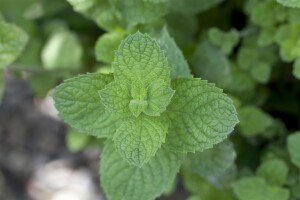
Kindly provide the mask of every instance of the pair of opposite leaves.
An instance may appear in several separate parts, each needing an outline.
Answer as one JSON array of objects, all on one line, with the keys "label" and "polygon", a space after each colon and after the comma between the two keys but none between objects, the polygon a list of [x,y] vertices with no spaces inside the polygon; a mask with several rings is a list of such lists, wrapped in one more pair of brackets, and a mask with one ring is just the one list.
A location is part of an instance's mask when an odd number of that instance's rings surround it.
[{"label": "pair of opposite leaves", "polygon": [[57,88],[54,95],[55,105],[61,117],[72,126],[80,131],[100,137],[112,138],[115,144],[116,149],[123,158],[131,164],[140,167],[154,155],[164,142],[167,149],[183,153],[199,151],[203,151],[224,140],[238,121],[235,109],[231,100],[218,88],[211,84],[199,79],[188,77],[171,78],[168,59],[157,43],[150,36],[138,32],[124,39],[116,53],[113,64],[114,74],[103,74],[95,73],[83,75],[67,80]]}]

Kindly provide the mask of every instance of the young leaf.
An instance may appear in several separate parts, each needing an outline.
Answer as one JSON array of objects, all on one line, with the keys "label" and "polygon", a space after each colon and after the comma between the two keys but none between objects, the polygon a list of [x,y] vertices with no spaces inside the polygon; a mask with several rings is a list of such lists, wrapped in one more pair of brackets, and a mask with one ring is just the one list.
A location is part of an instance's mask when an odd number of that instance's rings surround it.
[{"label": "young leaf", "polygon": [[300,8],[300,1],[298,0],[277,0],[277,2],[283,5],[283,6],[295,8]]},{"label": "young leaf", "polygon": [[159,116],[162,112],[166,110],[167,105],[169,104],[174,92],[170,86],[170,68],[166,58],[157,43],[147,35],[137,32],[136,34],[128,36],[121,44],[119,48],[116,52],[115,59],[113,63],[115,81],[108,85],[102,90],[99,93],[103,102],[106,107],[115,112],[127,112],[130,110],[134,116],[138,117],[143,112],[148,115],[153,116]]},{"label": "young leaf", "polygon": [[101,183],[106,194],[109,200],[153,200],[160,195],[172,184],[181,164],[182,156],[161,148],[151,160],[141,168],[129,165],[124,161],[116,151],[113,144],[108,142],[105,146],[102,155],[100,167]]},{"label": "young leaf", "polygon": [[148,98],[147,103],[148,101],[148,106],[144,109],[145,114],[152,116],[158,116],[163,112],[166,110],[166,106],[170,103],[171,99],[175,92],[171,87],[166,84],[162,83],[158,82],[160,81],[155,81],[149,86],[148,91]]},{"label": "young leaf", "polygon": [[123,158],[125,158],[129,163],[134,165],[140,167],[145,163],[149,161],[151,157],[155,155],[156,152],[161,145],[165,140],[166,135],[168,127],[166,123],[161,122],[161,118],[156,118],[150,117],[146,115],[142,115],[137,118],[132,118],[121,124],[113,138],[117,150]]},{"label": "young leaf", "polygon": [[191,73],[187,62],[184,57],[182,52],[177,45],[172,37],[170,36],[166,27],[164,27],[161,32],[158,38],[158,44],[160,45],[161,49],[165,51],[171,70],[171,78],[174,78],[186,76],[191,76]]},{"label": "young leaf", "polygon": [[188,154],[188,155],[184,163],[190,171],[191,171],[198,174],[203,177],[215,176],[219,175],[231,166],[232,166],[236,157],[236,153],[231,142],[226,140],[227,141],[225,141],[214,146],[213,148],[205,150],[204,152],[200,152]]},{"label": "young leaf", "polygon": [[243,178],[233,183],[233,190],[235,194],[239,200],[288,200],[289,198],[289,190],[280,187],[272,186],[268,186],[263,178],[257,177],[246,177],[248,178]]},{"label": "young leaf", "polygon": [[105,106],[110,110],[114,112],[127,113],[131,111],[133,115],[137,117],[143,112],[148,115],[153,116],[159,116],[161,112],[165,111],[167,106],[170,102],[172,95],[173,97],[174,92],[171,87],[159,81],[155,81],[148,86],[147,90],[142,84],[134,85],[130,86],[127,82],[123,81],[114,81],[106,86],[104,89],[99,92],[102,101]]},{"label": "young leaf", "polygon": [[168,106],[166,114],[171,123],[169,129],[166,141],[167,147],[172,150],[182,152],[189,152],[202,151],[209,148],[218,143],[223,141],[233,130],[233,128],[238,122],[237,114],[233,104],[232,100],[223,93],[222,90],[207,82],[199,79],[187,78],[177,78],[172,81],[172,88],[176,91],[169,106]]},{"label": "young leaf", "polygon": [[274,185],[280,186],[286,181],[288,173],[288,167],[284,161],[280,159],[271,159],[273,160],[268,160],[262,163],[257,170],[257,175],[265,179],[269,184]]},{"label": "young leaf", "polygon": [[7,23],[3,21],[0,21],[0,69],[6,67],[14,61],[15,61],[18,56],[20,55],[26,44],[28,40],[28,36],[27,35],[23,30],[16,26],[12,24]]},{"label": "young leaf", "polygon": [[293,134],[288,136],[287,143],[288,152],[289,152],[291,159],[294,165],[295,164],[299,169],[300,167],[300,153],[299,155],[300,149],[300,132],[297,132]]},{"label": "young leaf", "polygon": [[132,113],[135,117],[137,117],[143,112],[144,112],[148,105],[148,102],[143,100],[140,102],[139,102],[136,100],[131,100],[129,104],[129,108]]},{"label": "young leaf", "polygon": [[59,112],[59,115],[69,124],[73,127],[81,132],[90,134],[94,135],[98,137],[112,137],[115,132],[117,128],[118,122],[121,119],[105,109],[104,105],[102,104],[99,96],[97,91],[104,88],[104,86],[111,82],[113,79],[112,75],[108,75],[100,74],[94,73],[96,74],[91,74],[81,75],[77,77],[66,80],[64,83],[57,87],[53,96],[55,102],[55,106]]}]

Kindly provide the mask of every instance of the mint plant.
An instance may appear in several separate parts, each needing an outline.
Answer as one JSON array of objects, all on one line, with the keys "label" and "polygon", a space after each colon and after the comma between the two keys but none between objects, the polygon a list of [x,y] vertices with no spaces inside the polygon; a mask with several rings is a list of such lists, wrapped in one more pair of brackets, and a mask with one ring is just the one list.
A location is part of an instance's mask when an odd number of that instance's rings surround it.
[{"label": "mint plant", "polygon": [[300,200],[299,145],[300,113],[299,102],[300,54],[299,47],[300,41],[299,0],[226,0],[52,0],[50,5],[47,0],[0,0],[0,53],[0,67],[4,68],[0,74],[0,78],[4,79],[4,74],[11,74],[28,81],[36,98],[40,99],[51,94],[61,117],[69,126],[66,136],[67,145],[72,152],[94,145],[101,150],[100,173],[101,184],[109,200],[151,200],[162,195],[176,194],[177,183],[184,187],[189,200],[251,200],[255,199],[272,200]]},{"label": "mint plant", "polygon": [[101,180],[105,191],[109,199],[153,199],[161,194],[173,182],[174,178],[180,167],[183,155],[189,152],[200,152],[210,148],[224,140],[233,130],[238,121],[236,110],[231,99],[224,94],[222,90],[209,83],[200,79],[189,77],[171,78],[170,73],[170,66],[167,58],[157,42],[148,35],[138,32],[124,39],[115,54],[113,64],[114,74],[101,74],[97,73],[83,75],[67,80],[57,88],[54,94],[55,105],[60,115],[67,123],[81,131],[95,136],[108,138],[103,151],[101,165]]}]

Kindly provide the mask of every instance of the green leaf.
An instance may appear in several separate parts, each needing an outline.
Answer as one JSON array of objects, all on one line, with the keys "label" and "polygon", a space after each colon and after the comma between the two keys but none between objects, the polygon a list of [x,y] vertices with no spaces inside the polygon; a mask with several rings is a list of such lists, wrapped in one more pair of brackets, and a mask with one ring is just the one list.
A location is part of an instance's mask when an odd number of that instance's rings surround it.
[{"label": "green leaf", "polygon": [[26,19],[25,14],[26,10],[30,7],[35,0],[27,0],[19,1],[17,7],[15,1],[5,0],[1,0],[0,3],[0,12],[2,12],[4,18],[15,24],[19,27],[26,31],[28,34],[32,26],[32,21]]},{"label": "green leaf", "polygon": [[128,36],[122,43],[116,53],[115,59],[113,63],[115,80],[109,84],[103,89],[99,91],[100,98],[104,106],[110,111],[114,113],[119,113],[127,115],[132,114],[132,119],[126,119],[118,129],[114,139],[118,151],[125,160],[132,164],[140,167],[152,157],[164,141],[167,130],[167,123],[163,124],[160,118],[153,118],[148,116],[158,116],[165,111],[167,106],[170,102],[174,92],[170,86],[170,69],[166,58],[157,43],[147,35],[137,32],[136,34]]},{"label": "green leaf", "polygon": [[182,52],[177,45],[172,37],[170,36],[166,27],[164,27],[158,37],[158,44],[160,45],[161,49],[165,51],[171,70],[171,78],[174,78],[186,76],[191,76],[191,74],[187,61],[186,61]]},{"label": "green leaf", "polygon": [[170,68],[167,59],[162,51],[156,41],[146,34],[138,32],[128,36],[121,44],[119,48],[116,52],[115,57],[113,64],[114,72],[114,76],[116,80],[125,80],[134,85],[138,81],[143,83],[146,88],[150,85],[151,82],[155,80],[162,80],[167,83],[170,81]]},{"label": "green leaf", "polygon": [[136,118],[143,112],[148,115],[153,116],[159,116],[162,112],[166,110],[166,106],[170,103],[171,97],[173,96],[174,92],[170,87],[165,84],[158,81],[155,81],[148,86],[147,91],[144,86],[136,85],[130,86],[127,82],[123,81],[114,81],[106,86],[105,88],[99,92],[101,99],[104,105],[110,110],[114,112],[121,113],[128,113],[130,110]]},{"label": "green leaf", "polygon": [[132,118],[127,120],[118,128],[116,133],[113,139],[115,143],[117,150],[123,158],[131,164],[140,167],[142,167],[143,164],[148,162],[152,156],[154,156],[157,151],[165,140],[166,135],[168,127],[167,123],[163,123],[160,118],[156,118],[145,115],[141,115],[140,117],[136,118]]},{"label": "green leaf", "polygon": [[41,57],[43,64],[46,69],[71,68],[78,68],[80,67],[82,63],[83,49],[76,35],[70,31],[64,30],[65,31],[61,31],[57,32],[50,37],[42,51],[42,55]]},{"label": "green leaf", "polygon": [[118,82],[114,81],[105,86],[105,88],[99,91],[99,94],[101,98],[101,100],[104,106],[109,110],[116,113],[127,113],[129,112],[129,108],[128,106],[131,100],[130,89],[130,85],[126,82],[120,81]]},{"label": "green leaf", "polygon": [[277,2],[283,5],[283,6],[295,8],[300,8],[300,1],[298,0],[277,0]]},{"label": "green leaf", "polygon": [[250,73],[254,80],[255,80],[260,83],[267,83],[270,77],[271,73],[272,66],[269,63],[265,62],[258,62],[252,69],[251,67]]},{"label": "green leaf", "polygon": [[158,81],[154,81],[148,88],[147,98],[148,106],[144,109],[145,114],[152,116],[158,116],[163,112],[166,110],[166,106],[171,102],[171,99],[175,92],[171,87],[166,84],[162,83]]},{"label": "green leaf", "polygon": [[261,31],[259,35],[258,41],[258,45],[264,47],[268,46],[275,42],[275,34],[273,33],[277,32],[277,27],[275,27],[271,26],[273,27],[269,27],[267,28],[261,29]]},{"label": "green leaf", "polygon": [[96,71],[97,73],[108,74],[113,73],[113,70],[111,66],[109,65],[104,65],[98,64],[100,65],[96,65],[96,66],[98,70]]},{"label": "green leaf", "polygon": [[274,159],[268,160],[263,162],[259,167],[256,172],[257,175],[265,179],[269,184],[274,185],[280,186],[283,185],[287,178],[288,173],[288,169],[289,170],[287,165],[283,160],[274,158],[276,159]]},{"label": "green leaf", "polygon": [[182,152],[189,152],[202,151],[212,147],[216,144],[221,142],[232,132],[234,127],[238,122],[237,114],[233,104],[232,100],[225,95],[222,90],[207,82],[199,79],[187,78],[177,78],[172,81],[172,87],[176,92],[172,99],[172,101],[168,107],[166,114],[170,121],[170,126],[166,141],[167,147],[172,150]]},{"label": "green leaf", "polygon": [[237,60],[238,62],[238,66],[249,74],[250,74],[252,79],[259,83],[263,83],[263,84],[267,83],[270,77],[272,68],[276,61],[278,56],[275,54],[273,49],[269,47],[270,48],[261,48],[255,45],[249,44],[251,45],[246,45],[239,49]]},{"label": "green leaf", "polygon": [[79,133],[73,129],[69,129],[66,135],[66,144],[67,146],[69,151],[73,152],[77,152],[81,150],[87,146],[89,141],[89,136],[88,136],[84,134]]},{"label": "green leaf", "polygon": [[199,13],[207,10],[217,5],[223,1],[225,0],[208,0],[210,1],[204,0],[171,0],[170,7],[171,5],[171,10],[174,12],[183,14],[187,15],[191,15]]},{"label": "green leaf", "polygon": [[137,117],[147,108],[148,104],[148,102],[144,100],[143,100],[140,102],[134,99],[132,100],[131,100],[129,104],[129,108],[132,113],[135,117]]},{"label": "green leaf", "polygon": [[116,53],[115,59],[113,63],[115,81],[105,87],[100,93],[101,98],[105,106],[112,111],[125,113],[131,111],[134,116],[138,117],[143,112],[148,115],[153,116],[158,116],[165,111],[168,104],[169,104],[174,92],[170,86],[170,68],[166,58],[157,43],[147,35],[137,32],[136,34],[128,36],[122,43]]},{"label": "green leaf", "polygon": [[253,92],[255,85],[255,83],[247,73],[239,68],[235,63],[231,63],[230,68],[231,68],[232,76],[232,81],[226,88],[234,94],[241,97],[245,97],[245,94],[251,94],[251,92]]},{"label": "green leaf", "polygon": [[194,15],[184,15],[175,13],[171,13],[166,16],[166,24],[171,36],[175,38],[176,43],[180,46],[184,46],[189,43],[193,43],[194,41],[195,36],[198,30],[198,21],[196,16]]},{"label": "green leaf", "polygon": [[[61,19],[55,19],[57,20],[52,20],[45,24],[43,28],[44,28],[44,32],[48,37],[52,35],[56,35],[54,34],[58,32],[68,31],[68,26],[67,22],[66,22]],[[44,44],[44,41],[43,42]]]},{"label": "green leaf", "polygon": [[246,177],[248,178],[243,178],[233,183],[233,190],[235,194],[239,200],[288,200],[289,198],[289,190],[280,187],[272,186],[268,186],[263,178],[257,177]]},{"label": "green leaf", "polygon": [[230,191],[224,188],[216,187],[203,179],[199,176],[196,174],[190,172],[192,171],[184,169],[180,171],[182,171],[183,180],[184,186],[189,192],[193,194],[197,194],[198,200],[233,200],[233,196]]},{"label": "green leaf", "polygon": [[21,63],[28,66],[38,68],[42,68],[41,60],[40,55],[41,57],[41,51],[43,47],[44,43],[44,42],[41,37],[36,37],[35,35],[34,39],[29,40],[28,44],[26,46],[22,52],[22,54],[17,58],[16,63]]},{"label": "green leaf", "polygon": [[178,176],[174,179],[173,183],[168,186],[163,193],[164,196],[169,196],[173,194],[177,189],[178,181]]},{"label": "green leaf", "polygon": [[231,142],[227,140],[225,140],[225,141],[216,145],[212,148],[208,149],[203,152],[192,153],[188,154],[187,158],[184,163],[187,167],[188,169],[197,174],[203,177],[215,176],[221,174],[231,166],[232,166],[236,157],[236,153]]},{"label": "green leaf", "polygon": [[93,73],[95,74],[91,74],[81,75],[77,77],[66,80],[60,85],[56,89],[53,96],[55,102],[55,106],[59,112],[59,116],[63,118],[63,120],[76,129],[81,132],[90,134],[94,135],[98,137],[113,137],[113,135],[116,131],[120,118],[105,109],[104,105],[102,104],[99,96],[97,91],[104,88],[104,86],[111,82],[113,79],[112,75],[108,75]]},{"label": "green leaf", "polygon": [[[260,60],[260,54],[256,51],[259,49],[255,46],[242,46],[239,50],[237,60],[238,67],[244,70],[248,70],[252,68],[256,63],[255,61]],[[250,58],[252,59],[249,59]]]},{"label": "green leaf", "polygon": [[300,59],[297,59],[294,63],[293,68],[293,72],[292,72],[295,77],[299,79],[300,79]]},{"label": "green leaf", "polygon": [[118,17],[110,3],[109,0],[67,0],[73,7],[75,11],[76,11],[95,21],[98,25],[106,30],[110,30],[111,31],[117,29],[120,25],[120,21]]},{"label": "green leaf", "polygon": [[292,163],[296,165],[299,169],[300,167],[300,153],[299,155],[300,149],[300,132],[297,132],[293,134],[288,136],[287,143],[288,152],[289,152],[291,159]]},{"label": "green leaf", "polygon": [[208,40],[205,40],[198,44],[196,49],[192,57],[191,61],[192,69],[196,76],[202,78],[211,82],[216,83],[217,86],[221,87],[225,87],[231,83],[232,75],[229,61],[227,57],[216,47],[211,44]]},{"label": "green leaf", "polygon": [[124,161],[116,151],[113,144],[107,142],[103,151],[100,165],[101,183],[106,194],[109,200],[152,200],[161,195],[173,182],[181,164],[181,155],[179,155],[161,148],[151,160],[141,168],[129,165]]},{"label": "green leaf", "polygon": [[277,43],[280,47],[280,55],[283,60],[289,62],[294,60],[300,57],[300,47],[299,49],[300,41],[300,25],[299,21],[296,21],[296,22],[285,24],[281,26],[280,27],[276,34],[275,39]]},{"label": "green leaf", "polygon": [[248,106],[241,108],[239,111],[239,116],[240,122],[238,126],[241,132],[244,136],[251,137],[256,136],[260,134],[262,134],[272,125],[273,119],[272,117],[258,108],[253,106]]},{"label": "green leaf", "polygon": [[214,27],[214,28],[209,29],[208,33],[208,37],[211,43],[216,46],[220,48],[225,55],[226,55],[230,54],[239,41],[239,33],[234,29],[229,30],[231,31],[225,32],[224,32],[219,29]]},{"label": "green leaf", "polygon": [[16,60],[23,50],[28,40],[28,36],[27,35],[23,30],[16,26],[12,24],[7,23],[3,21],[0,21],[0,69],[6,67]]},{"label": "green leaf", "polygon": [[[264,28],[270,28],[276,26],[280,23],[285,22],[288,16],[288,10],[274,1],[275,0],[267,0],[263,1],[260,1],[256,2],[251,10],[250,14],[250,18],[251,22]],[[267,12],[271,10],[274,12]]]},{"label": "green leaf", "polygon": [[121,0],[110,0],[110,1],[116,10],[120,13],[121,13],[121,18],[124,20],[127,27],[131,27],[140,24],[144,24],[160,18],[167,14],[168,10],[168,2],[166,1],[160,1],[160,2],[136,0],[129,0],[125,1]]},{"label": "green leaf", "polygon": [[110,63],[112,62],[114,58],[114,54],[115,50],[117,50],[121,42],[124,37],[124,33],[114,32],[112,33],[107,33],[100,36],[96,43],[95,50],[96,59],[99,61],[105,62],[106,63]]}]

